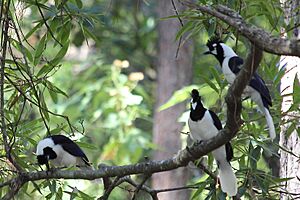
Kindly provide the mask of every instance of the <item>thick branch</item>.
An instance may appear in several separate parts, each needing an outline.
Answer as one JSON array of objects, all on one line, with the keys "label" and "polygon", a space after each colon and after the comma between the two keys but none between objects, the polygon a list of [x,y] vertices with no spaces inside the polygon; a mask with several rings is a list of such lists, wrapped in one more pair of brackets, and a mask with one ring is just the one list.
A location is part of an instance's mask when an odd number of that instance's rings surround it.
[{"label": "thick branch", "polygon": [[[59,171],[49,172],[44,171],[20,173],[19,176],[10,181],[12,190],[16,194],[23,184],[29,181],[35,181],[45,179],[57,179],[61,178],[68,179],[83,179],[92,180],[105,177],[115,177],[117,176],[122,177],[133,174],[149,174],[176,169],[187,165],[189,161],[193,161],[230,141],[238,131],[242,122],[240,118],[241,108],[241,94],[251,78],[253,73],[257,68],[262,57],[262,52],[260,49],[252,47],[250,53],[247,58],[243,68],[230,88],[226,97],[226,102],[228,106],[227,117],[227,122],[225,128],[220,131],[218,135],[209,140],[204,141],[200,144],[190,147],[188,152],[186,149],[180,151],[177,155],[169,159],[158,161],[149,161],[132,165],[118,166],[106,166],[96,170]],[[3,199],[8,199],[8,193]],[[189,152],[192,152],[192,156]]]},{"label": "thick branch", "polygon": [[265,51],[274,54],[281,55],[300,56],[300,41],[296,38],[290,39],[290,40],[283,38],[279,36],[274,36],[262,29],[253,25],[249,24],[243,20],[241,16],[236,12],[222,5],[218,5],[215,10],[211,7],[198,5],[194,3],[187,1],[183,1],[182,3],[187,6],[191,8],[196,9],[202,12],[218,18],[239,31],[239,33],[248,38],[251,42],[256,44],[259,47]]}]

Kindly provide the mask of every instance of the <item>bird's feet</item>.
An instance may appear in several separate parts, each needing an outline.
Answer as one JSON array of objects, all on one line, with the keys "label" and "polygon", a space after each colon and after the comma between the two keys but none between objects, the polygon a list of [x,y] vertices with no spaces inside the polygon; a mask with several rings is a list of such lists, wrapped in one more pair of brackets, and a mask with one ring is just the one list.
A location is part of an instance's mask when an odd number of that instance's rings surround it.
[{"label": "bird's feet", "polygon": [[202,144],[200,143],[203,143],[203,140],[198,140],[194,143],[196,147],[197,146]]},{"label": "bird's feet", "polygon": [[[186,151],[194,158],[198,157],[196,156],[195,155],[191,150],[189,146],[186,146]],[[200,145],[202,142],[202,140],[198,140],[193,144],[196,146]]]}]

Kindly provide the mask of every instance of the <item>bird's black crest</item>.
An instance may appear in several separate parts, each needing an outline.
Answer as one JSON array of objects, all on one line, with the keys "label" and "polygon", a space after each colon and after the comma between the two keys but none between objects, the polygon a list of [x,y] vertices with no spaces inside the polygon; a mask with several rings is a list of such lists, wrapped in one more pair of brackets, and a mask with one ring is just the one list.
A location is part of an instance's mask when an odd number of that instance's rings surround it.
[{"label": "bird's black crest", "polygon": [[196,102],[200,100],[201,98],[199,94],[198,90],[194,89],[191,91],[191,96],[193,100],[193,102]]},{"label": "bird's black crest", "polygon": [[206,45],[208,46],[206,47],[212,48],[213,46],[213,44],[223,43],[223,42],[219,37],[215,36],[214,36],[212,37],[208,40],[208,41]]}]

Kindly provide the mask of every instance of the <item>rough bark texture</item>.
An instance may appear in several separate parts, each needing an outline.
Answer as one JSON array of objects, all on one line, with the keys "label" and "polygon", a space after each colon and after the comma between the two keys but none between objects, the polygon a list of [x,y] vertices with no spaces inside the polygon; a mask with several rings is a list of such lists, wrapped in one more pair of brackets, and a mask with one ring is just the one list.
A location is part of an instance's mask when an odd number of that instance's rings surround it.
[{"label": "rough bark texture", "polygon": [[[293,87],[295,78],[298,73],[298,80],[300,73],[300,58],[291,56],[282,56],[280,60],[280,67],[285,69],[285,73],[281,81],[281,86],[280,90],[283,97],[282,106],[282,112],[287,112],[293,103],[293,99],[292,95],[284,96],[285,95],[293,93]],[[299,159],[293,155],[287,152],[281,150],[280,152],[281,156],[280,161],[281,168],[280,173],[281,178],[294,177],[294,179],[287,181],[284,185],[282,189],[287,191],[291,193],[299,193],[300,189],[300,170]],[[293,124],[291,123],[284,123],[287,121],[295,121],[294,117],[299,116],[299,113],[294,112],[290,112],[282,118],[283,125],[281,127],[280,141],[280,145],[297,155],[300,155],[300,144],[298,135],[295,129],[288,138],[287,133],[288,128]],[[285,22],[288,23],[292,19],[294,19],[294,23],[298,24],[300,19],[298,11],[296,11],[300,4],[300,0],[293,1],[285,0],[281,1],[283,7],[285,11]],[[299,28],[293,31],[293,37],[300,39]],[[282,194],[280,199],[291,199],[292,195],[288,195]],[[297,126],[299,127],[300,123],[298,122]]]},{"label": "rough bark texture", "polygon": [[[178,58],[175,58],[178,42],[175,41],[176,35],[181,26],[179,20],[175,18],[176,19],[162,20],[158,22],[158,32],[159,36],[158,45],[159,51],[158,55],[157,76],[156,104],[155,108],[153,134],[154,132],[154,142],[159,148],[154,155],[154,159],[158,160],[173,156],[181,147],[180,131],[182,130],[182,124],[176,122],[185,109],[185,104],[179,104],[168,109],[160,112],[157,110],[159,106],[163,105],[172,95],[175,91],[191,83],[192,79],[192,45],[190,41],[186,42],[183,46],[180,47]],[[153,176],[153,184],[154,188],[167,188],[185,185],[188,178],[187,171],[186,169],[178,169],[178,170],[167,172],[157,174]],[[157,8],[158,18],[160,18],[175,15],[174,10],[170,1],[158,1]],[[188,199],[188,195],[187,191],[178,191],[170,193],[163,193],[159,195],[159,200],[180,199]],[[177,4],[176,6],[179,11],[183,9],[182,5]]]}]

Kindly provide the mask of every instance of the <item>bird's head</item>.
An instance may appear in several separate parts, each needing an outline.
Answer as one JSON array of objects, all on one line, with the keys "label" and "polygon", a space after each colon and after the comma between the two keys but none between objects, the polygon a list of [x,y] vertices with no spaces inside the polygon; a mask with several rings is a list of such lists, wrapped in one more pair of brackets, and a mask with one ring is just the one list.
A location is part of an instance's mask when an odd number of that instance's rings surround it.
[{"label": "bird's head", "polygon": [[47,146],[48,147],[46,147],[43,149],[43,153],[42,154],[38,154],[37,156],[38,162],[40,165],[45,164],[50,160],[53,159],[57,158],[57,154],[55,152],[52,148]]},{"label": "bird's head", "polygon": [[191,101],[191,109],[195,110],[198,104],[201,104],[201,96],[199,94],[198,90],[194,89],[193,89],[191,93],[191,98],[192,96]]},{"label": "bird's head", "polygon": [[206,45],[208,47],[208,51],[207,51],[203,54],[211,54],[216,56],[219,55],[223,55],[224,53],[223,49],[221,44],[225,44],[219,39],[221,38],[215,37],[211,37],[213,38],[209,39]]},{"label": "bird's head", "polygon": [[36,151],[37,159],[39,165],[43,165],[45,164],[49,169],[48,164],[49,160],[54,159],[58,156],[57,155],[55,151],[54,151],[52,147],[54,147],[54,143],[52,139],[50,138],[45,138],[38,143]]},{"label": "bird's head", "polygon": [[207,51],[203,54],[208,55],[210,54],[215,56],[215,57],[220,61],[221,65],[225,57],[230,57],[237,56],[236,54],[231,47],[227,46],[224,42],[219,39],[221,38],[215,37],[211,37],[213,38],[209,39],[206,45],[208,47],[208,51]]}]

